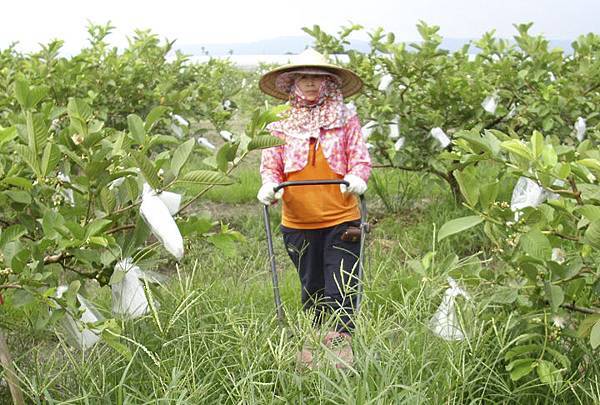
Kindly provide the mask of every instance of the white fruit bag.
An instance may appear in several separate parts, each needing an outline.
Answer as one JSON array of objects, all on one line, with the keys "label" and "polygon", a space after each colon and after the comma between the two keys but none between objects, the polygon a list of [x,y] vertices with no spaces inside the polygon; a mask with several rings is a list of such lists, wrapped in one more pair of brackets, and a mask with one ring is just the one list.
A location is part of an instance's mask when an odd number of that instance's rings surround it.
[{"label": "white fruit bag", "polygon": [[[72,206],[75,204],[74,198],[73,189],[65,187],[63,191],[62,189],[62,193],[64,196],[66,201]],[[70,176],[68,175],[63,174],[62,172],[58,172],[57,177],[62,183],[69,183],[70,185]]]},{"label": "white fruit bag", "polygon": [[404,145],[405,141],[405,137],[401,137],[395,142],[394,147],[395,151],[400,151]]},{"label": "white fruit bag", "polygon": [[389,138],[392,140],[396,140],[400,137],[399,126],[399,119],[397,115],[390,123],[389,126],[389,130],[390,130],[389,134]]},{"label": "white fruit bag", "polygon": [[199,137],[198,139],[197,137],[197,142],[199,145],[204,147],[210,150],[215,150],[216,148],[209,140],[203,137]]},{"label": "white fruit bag", "polygon": [[370,136],[377,125],[377,122],[373,121],[368,121],[362,128],[362,132],[363,138],[366,142]]},{"label": "white fruit bag", "polygon": [[229,131],[225,130],[221,130],[219,133],[219,134],[223,140],[224,140],[227,142],[231,142],[233,139],[233,134]]},{"label": "white fruit bag", "polygon": [[[67,335],[67,340],[81,350],[88,349],[97,343],[100,339],[100,330],[90,328],[85,324],[101,321],[103,318],[92,304],[79,294],[77,294],[77,299],[83,312],[78,323],[70,314],[66,314],[62,321],[63,326]],[[69,287],[62,285],[57,288],[56,295],[59,299]]]},{"label": "white fruit bag", "polygon": [[451,142],[450,138],[449,138],[441,128],[438,127],[431,129],[430,134],[433,138],[437,140],[442,148],[446,148]]},{"label": "white fruit bag", "polygon": [[448,276],[448,282],[451,286],[445,292],[441,303],[432,317],[430,321],[430,327],[435,334],[446,340],[463,340],[465,335],[461,327],[456,313],[455,300],[457,296],[462,296],[467,300],[471,299],[468,293],[459,287],[455,280]]},{"label": "white fruit bag", "polygon": [[485,98],[481,104],[482,108],[487,112],[491,114],[494,114],[497,108],[498,98],[496,93],[493,93],[495,94],[490,95]]},{"label": "white fruit bag", "polygon": [[115,266],[114,271],[120,274],[116,277],[112,277],[118,281],[111,282],[112,298],[112,313],[130,319],[138,318],[148,312],[149,304],[144,289],[144,283],[139,279],[143,276],[141,269],[133,263],[133,259],[129,257],[118,262]]},{"label": "white fruit bag", "polygon": [[388,90],[393,80],[392,76],[388,74],[384,74],[381,78],[378,86],[378,90],[380,91],[384,91],[384,92]]},{"label": "white fruit bag", "polygon": [[547,199],[547,194],[543,188],[534,181],[525,177],[520,177],[517,182],[513,190],[510,206],[511,210],[515,213],[515,221],[518,221],[521,209],[528,207],[536,207],[543,203]]},{"label": "white fruit bag", "polygon": [[574,128],[576,132],[576,137],[579,142],[582,142],[585,137],[586,129],[586,121],[583,117],[578,117],[574,125]]},{"label": "white fruit bag", "polygon": [[[152,232],[159,240],[168,252],[172,254],[178,261],[184,256],[183,240],[178,228],[170,213],[174,213],[179,209],[180,196],[177,198],[175,193],[169,193],[162,198],[167,201],[168,205],[149,187],[144,187],[144,190],[140,207],[140,214],[150,228]],[[161,195],[165,194],[164,191]]]}]

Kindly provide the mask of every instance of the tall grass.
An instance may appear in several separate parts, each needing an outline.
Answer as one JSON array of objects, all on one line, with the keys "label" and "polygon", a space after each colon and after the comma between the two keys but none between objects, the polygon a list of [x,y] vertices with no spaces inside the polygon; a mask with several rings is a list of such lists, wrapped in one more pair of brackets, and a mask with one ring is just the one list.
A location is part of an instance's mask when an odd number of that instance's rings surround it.
[{"label": "tall grass", "polygon": [[[419,404],[510,403],[597,403],[600,399],[600,380],[596,377],[568,382],[555,393],[532,376],[515,384],[506,372],[503,356],[512,338],[510,315],[490,306],[485,298],[487,290],[474,286],[467,287],[474,298],[470,303],[462,302],[459,307],[463,311],[468,338],[459,342],[447,342],[434,335],[429,328],[429,320],[439,304],[445,288],[448,272],[477,261],[453,263],[450,269],[443,258],[458,252],[459,256],[474,253],[484,240],[476,234],[452,239],[438,247],[433,241],[434,228],[463,211],[444,190],[427,183],[416,189],[412,198],[420,204],[390,216],[376,212],[375,196],[369,195],[375,216],[380,218],[369,237],[365,278],[365,295],[354,338],[355,365],[347,371],[336,370],[329,359],[331,354],[320,342],[324,330],[314,330],[308,317],[301,310],[298,280],[275,229],[277,262],[281,277],[281,291],[288,323],[284,329],[276,324],[266,247],[259,209],[244,211],[228,218],[247,237],[246,242],[239,245],[238,254],[230,258],[201,240],[188,243],[188,253],[183,262],[172,266],[169,283],[155,292],[159,305],[156,318],[150,315],[134,321],[122,321],[124,342],[134,354],[129,360],[101,343],[86,353],[76,351],[57,338],[32,334],[24,328],[11,336],[21,380],[31,403],[191,403],[282,403],[381,404],[396,403]],[[320,366],[312,370],[299,370],[295,360],[296,353],[307,339],[315,347]],[[416,274],[409,261],[418,260],[428,251],[435,251],[435,262],[422,274]],[[109,312],[109,290],[102,289],[95,300],[105,314]],[[244,200],[250,191],[240,191],[238,197]],[[15,317],[10,325],[25,324]]]}]

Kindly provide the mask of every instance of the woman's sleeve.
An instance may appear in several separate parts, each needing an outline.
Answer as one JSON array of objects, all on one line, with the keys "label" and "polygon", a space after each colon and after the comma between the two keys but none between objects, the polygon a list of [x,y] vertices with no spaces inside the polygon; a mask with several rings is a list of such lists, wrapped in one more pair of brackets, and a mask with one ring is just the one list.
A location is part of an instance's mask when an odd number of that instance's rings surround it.
[{"label": "woman's sleeve", "polygon": [[357,176],[367,182],[369,178],[371,170],[371,161],[367,147],[362,135],[362,131],[359,118],[355,114],[348,122],[345,127],[347,139],[347,143],[346,150],[348,166],[347,170],[347,174],[352,174]]},{"label": "woman's sleeve", "polygon": [[[274,183],[278,184],[283,182],[284,165],[283,160],[283,154],[284,150],[283,146],[274,146],[276,147],[267,148],[262,150],[261,157],[260,172],[262,180],[262,184],[270,183]],[[283,135],[273,130],[272,135],[284,139]]]}]

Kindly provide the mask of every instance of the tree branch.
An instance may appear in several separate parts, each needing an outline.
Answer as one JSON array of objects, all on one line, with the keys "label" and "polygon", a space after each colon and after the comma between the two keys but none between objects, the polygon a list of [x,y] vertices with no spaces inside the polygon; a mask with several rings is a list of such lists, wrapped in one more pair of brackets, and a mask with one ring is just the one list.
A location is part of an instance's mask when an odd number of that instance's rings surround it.
[{"label": "tree branch", "polygon": [[135,224],[125,224],[111,229],[106,232],[107,234],[111,234],[126,230],[135,228]]},{"label": "tree branch", "polygon": [[600,316],[600,309],[596,308],[590,308],[577,306],[574,304],[562,304],[561,307],[574,311],[583,313],[588,314],[599,314]]}]

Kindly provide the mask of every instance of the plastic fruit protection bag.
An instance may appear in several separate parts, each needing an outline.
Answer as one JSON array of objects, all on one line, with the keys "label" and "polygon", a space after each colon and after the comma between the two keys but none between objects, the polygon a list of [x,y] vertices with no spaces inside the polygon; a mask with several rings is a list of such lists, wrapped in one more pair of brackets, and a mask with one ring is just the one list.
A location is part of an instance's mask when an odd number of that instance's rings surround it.
[{"label": "plastic fruit protection bag", "polygon": [[140,214],[150,228],[152,232],[162,244],[169,253],[171,253],[178,261],[182,258],[184,254],[183,240],[180,232],[172,216],[178,211],[181,199],[181,196],[175,193],[165,192],[158,194],[145,184],[140,209]]},{"label": "plastic fruit protection bag", "polygon": [[[97,322],[103,319],[103,318],[92,304],[79,294],[77,294],[77,300],[83,312],[79,321],[75,320],[72,315],[66,314],[62,321],[62,325],[66,333],[67,341],[81,350],[88,349],[97,343],[100,339],[100,331],[89,327],[85,324]],[[56,297],[60,299],[69,287],[62,285],[57,288]]]},{"label": "plastic fruit protection bag", "polygon": [[456,305],[455,301],[457,296],[463,296],[465,299],[470,300],[470,296],[466,291],[459,287],[455,280],[448,276],[448,282],[450,286],[445,292],[441,303],[432,317],[430,321],[430,328],[436,335],[446,340],[453,341],[465,339],[465,334],[462,329],[456,311]]}]

